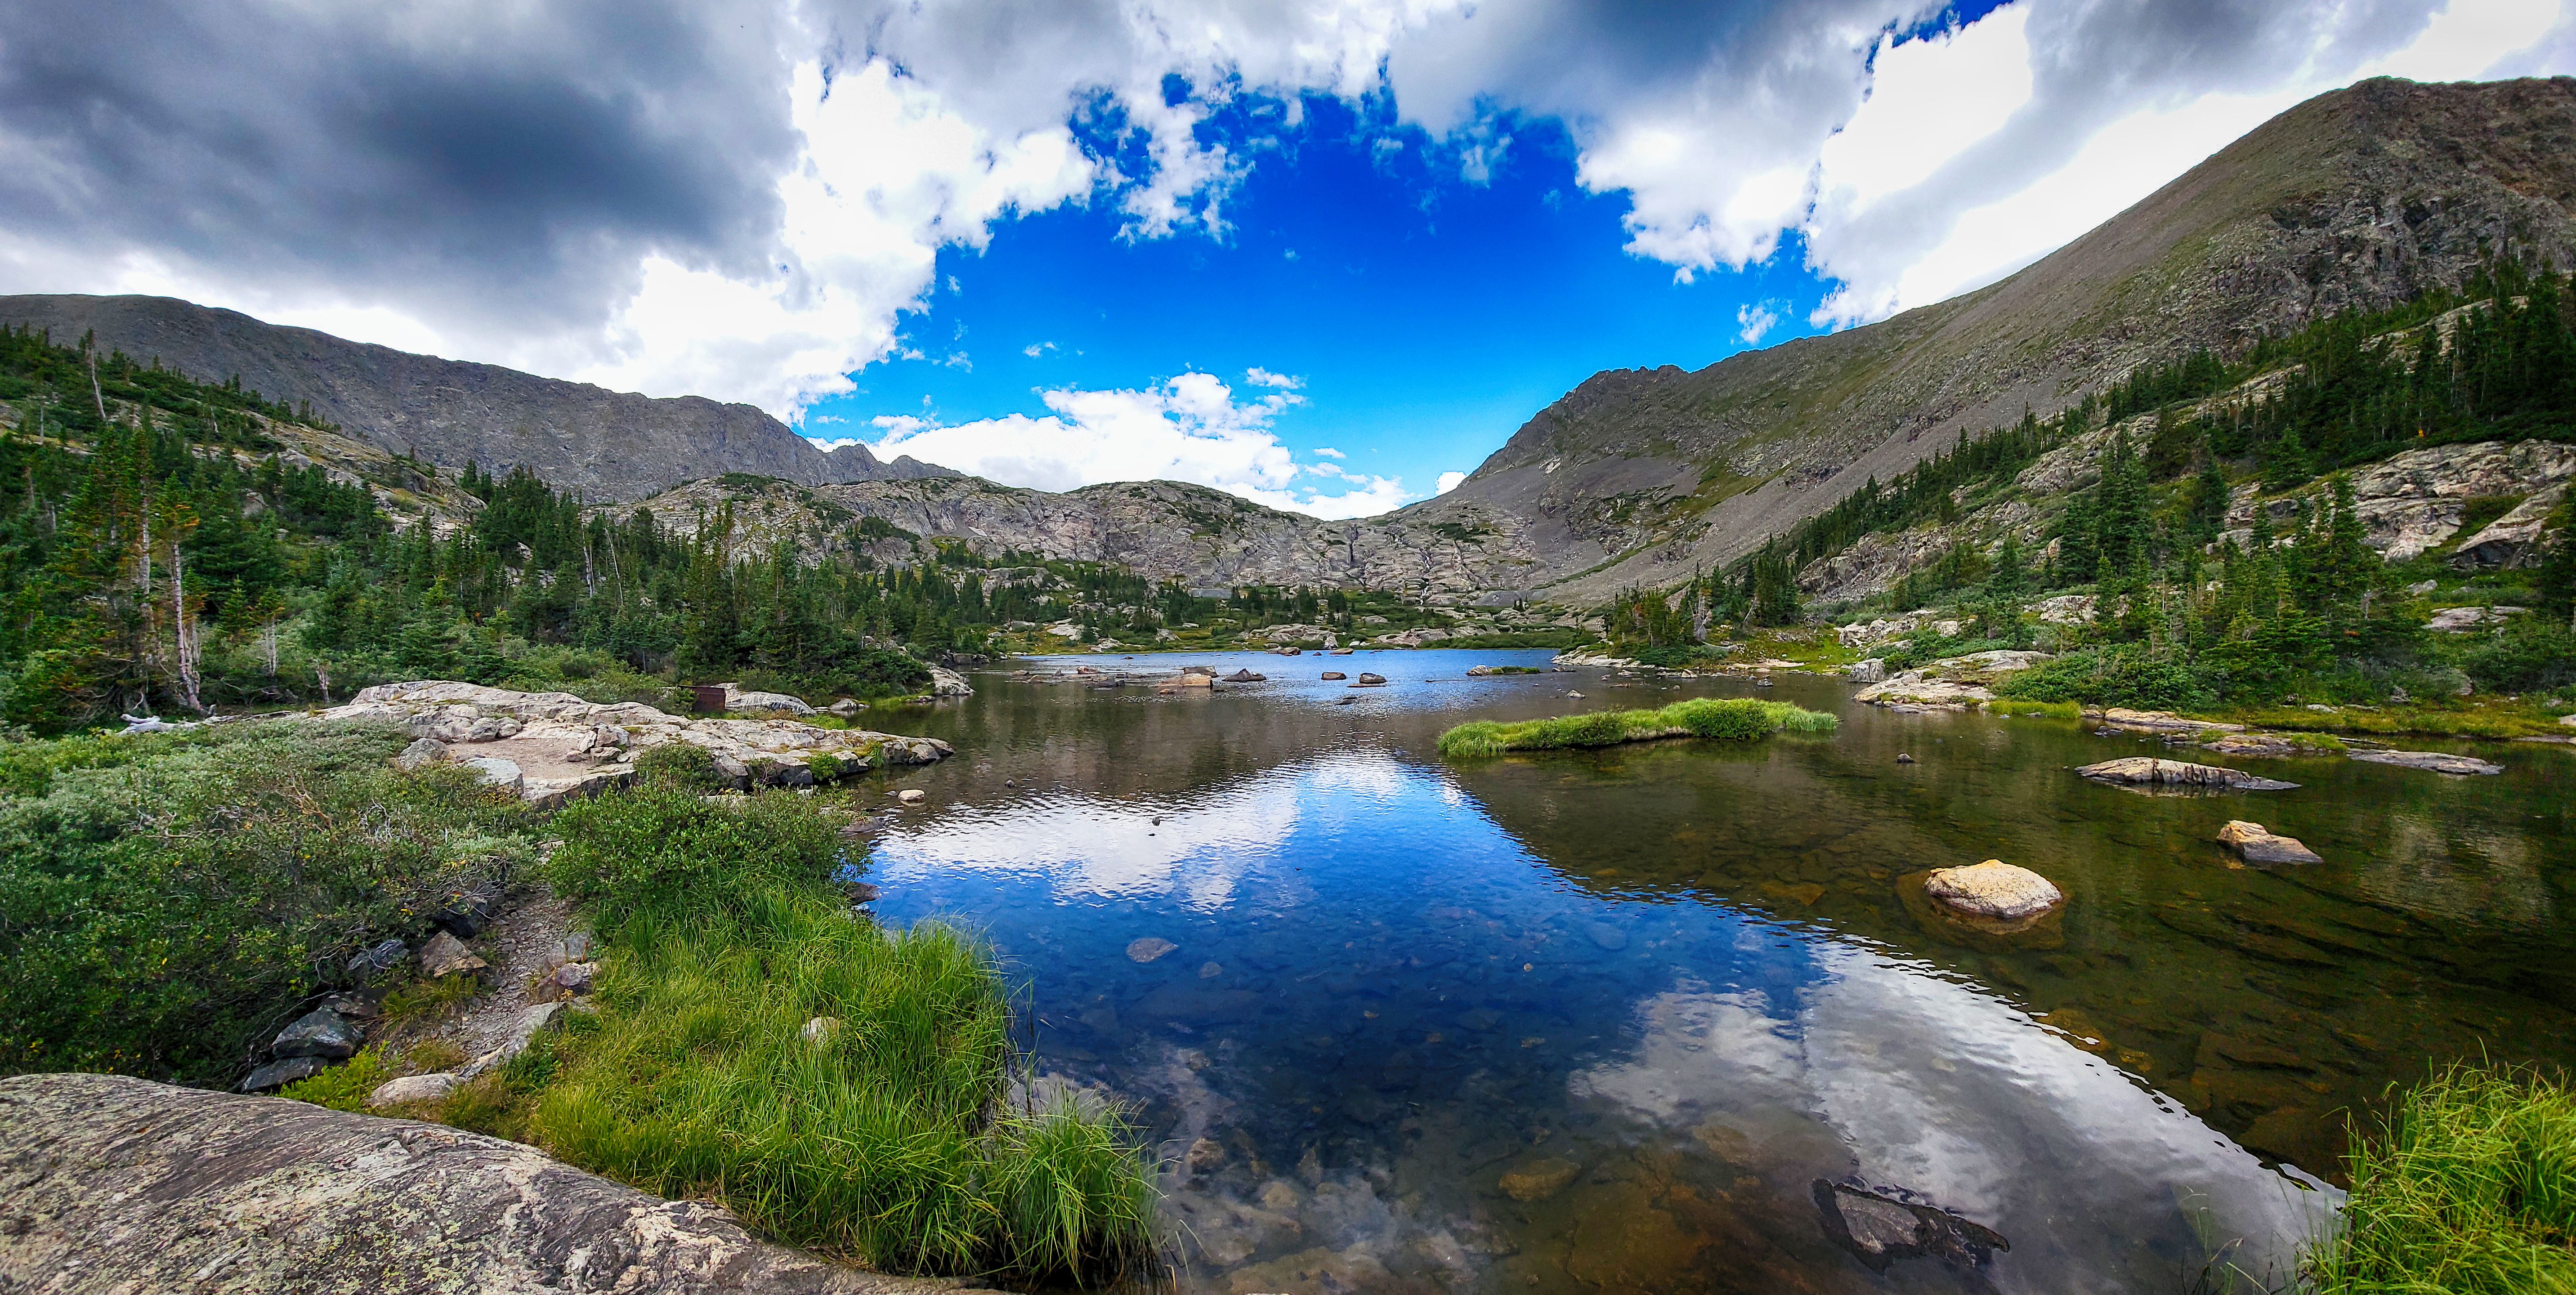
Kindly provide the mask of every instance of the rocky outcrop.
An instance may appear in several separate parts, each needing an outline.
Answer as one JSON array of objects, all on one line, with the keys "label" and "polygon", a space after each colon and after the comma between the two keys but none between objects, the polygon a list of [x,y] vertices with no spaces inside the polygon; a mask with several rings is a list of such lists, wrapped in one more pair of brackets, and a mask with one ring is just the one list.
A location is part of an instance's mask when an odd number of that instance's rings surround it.
[{"label": "rocky outcrop", "polygon": [[[2576,474],[2576,446],[2537,441],[2510,443],[2497,441],[2444,445],[2409,451],[2350,473],[2356,511],[2367,528],[2365,543],[2391,561],[2404,561],[2446,545],[2458,534],[2471,500],[2514,499],[2517,505],[2459,545],[2451,557],[2456,564],[2473,567],[2521,566],[2536,561],[2546,519]],[[2290,498],[2259,501],[2247,489],[2233,503],[2221,539],[2243,545],[2249,540],[2256,507],[2272,511],[2277,529],[2286,528]]]},{"label": "rocky outcrop", "polygon": [[1902,671],[1867,686],[1854,696],[1854,700],[1870,704],[1962,707],[1994,700],[1991,686],[2005,677],[2048,659],[2048,654],[2028,651],[1994,650],[1935,661],[1923,667]]},{"label": "rocky outcrop", "polygon": [[516,789],[531,802],[550,805],[633,781],[636,757],[656,747],[680,742],[706,750],[719,773],[739,786],[807,786],[883,766],[931,764],[953,753],[945,742],[855,729],[829,729],[788,720],[679,717],[640,703],[596,704],[567,693],[526,693],[450,681],[419,681],[367,687],[346,705],[317,713],[323,719],[393,722],[446,747],[451,759],[506,763],[518,773]]},{"label": "rocky outcrop", "polygon": [[2134,788],[2229,790],[2294,790],[2299,784],[2265,778],[2232,769],[2139,756],[2115,759],[2077,768],[2076,773],[2092,781]]},{"label": "rocky outcrop", "polygon": [[862,444],[825,452],[759,408],[694,397],[656,398],[345,340],[310,329],[267,324],[243,314],[162,297],[0,296],[0,322],[38,327],[63,340],[94,332],[98,344],[216,383],[238,375],[245,387],[289,406],[309,401],[316,415],[389,452],[457,469],[471,463],[498,472],[524,464],[555,487],[598,499],[637,499],[685,481],[739,471],[806,484],[953,475],[951,471],[902,458],[883,464]]},{"label": "rocky outcrop", "polygon": [[148,1292],[326,1295],[551,1295],[611,1291],[626,1295],[903,1295],[955,1287],[866,1274],[754,1238],[721,1207],[661,1199],[562,1164],[528,1146],[432,1124],[337,1112],[301,1102],[204,1092],[104,1074],[45,1074],[0,1079],[0,1289],[16,1295],[103,1295]]}]

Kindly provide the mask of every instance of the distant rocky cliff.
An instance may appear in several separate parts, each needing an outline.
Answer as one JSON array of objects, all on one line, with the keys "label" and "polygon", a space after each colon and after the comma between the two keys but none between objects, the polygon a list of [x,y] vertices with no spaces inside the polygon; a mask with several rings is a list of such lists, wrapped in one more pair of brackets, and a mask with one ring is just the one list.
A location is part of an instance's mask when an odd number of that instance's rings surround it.
[{"label": "distant rocky cliff", "polygon": [[1736,356],[1706,368],[1609,371],[1591,378],[1528,422],[1455,491],[1392,515],[1418,525],[1463,519],[1513,532],[1537,561],[1526,578],[1561,599],[1591,602],[1629,585],[1667,585],[1745,554],[1875,477],[1884,482],[1967,432],[2016,420],[2027,406],[2044,416],[2123,377],[2132,367],[2201,346],[2227,348],[2353,306],[2386,307],[2433,286],[2455,286],[2488,255],[2509,252],[2576,264],[2576,78],[2442,86],[2381,79],[2320,96],[2283,113],[2086,236],[1997,284],[1865,327]]},{"label": "distant rocky cliff", "polygon": [[501,367],[411,354],[165,297],[0,296],[0,323],[41,328],[63,343],[93,332],[100,346],[174,367],[202,381],[235,377],[273,401],[311,404],[317,413],[384,449],[457,469],[470,462],[496,472],[524,464],[555,486],[598,499],[634,499],[681,482],[728,472],[748,472],[807,484],[948,475],[950,471],[902,458],[883,464],[862,444],[825,452],[758,408],[691,397],[660,399],[536,376]]}]

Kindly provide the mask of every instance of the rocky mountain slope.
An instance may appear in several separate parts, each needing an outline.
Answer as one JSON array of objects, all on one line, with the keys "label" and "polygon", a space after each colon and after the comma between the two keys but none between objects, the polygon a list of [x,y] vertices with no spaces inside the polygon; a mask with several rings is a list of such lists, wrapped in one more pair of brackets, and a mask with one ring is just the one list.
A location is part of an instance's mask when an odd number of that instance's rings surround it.
[{"label": "rocky mountain slope", "polygon": [[2027,406],[2044,416],[2114,382],[2139,363],[2173,357],[2195,346],[2230,347],[2346,308],[2387,306],[2433,286],[2454,286],[2488,255],[2509,250],[2576,265],[2576,80],[2427,85],[2381,78],[2318,97],[2287,111],[2091,233],[1998,284],[1876,324],[1736,356],[1693,373],[1670,368],[1600,373],[1536,416],[1456,490],[1383,519],[1507,534],[1531,563],[1522,579],[1559,600],[1593,602],[1623,587],[1667,585],[1745,554],[1875,477],[1883,482],[1969,431],[2016,421]]},{"label": "rocky mountain slope", "polygon": [[0,323],[35,327],[66,343],[93,332],[100,347],[158,360],[201,380],[219,381],[238,375],[245,386],[286,405],[309,402],[317,414],[382,449],[455,469],[472,462],[497,473],[524,464],[553,484],[597,499],[633,499],[684,481],[738,470],[808,484],[952,474],[906,457],[883,464],[861,444],[824,452],[761,410],[694,397],[659,399],[527,374],[498,366],[447,360],[349,341],[310,329],[272,325],[237,312],[157,296],[0,296]]},{"label": "rocky mountain slope", "polygon": [[[1490,526],[1392,516],[1331,523],[1268,508],[1210,488],[1171,481],[1108,483],[1057,494],[966,478],[894,480],[807,487],[737,476],[696,482],[609,512],[620,518],[647,507],[668,530],[687,535],[728,500],[734,503],[736,551],[768,548],[785,539],[809,554],[864,548],[884,561],[910,561],[915,537],[954,539],[989,559],[1019,551],[1051,559],[1118,564],[1152,580],[1212,588],[1257,584],[1392,590],[1444,604],[1511,601],[1536,559],[1500,516]],[[879,518],[906,534],[869,538],[850,529],[860,517]]]}]

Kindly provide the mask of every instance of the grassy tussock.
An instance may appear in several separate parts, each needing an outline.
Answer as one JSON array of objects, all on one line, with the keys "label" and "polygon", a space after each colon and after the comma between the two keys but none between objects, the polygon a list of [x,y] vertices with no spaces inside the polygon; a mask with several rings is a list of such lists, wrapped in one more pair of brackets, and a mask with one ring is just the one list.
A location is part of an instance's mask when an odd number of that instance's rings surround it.
[{"label": "grassy tussock", "polygon": [[[928,922],[901,933],[856,919],[823,879],[833,857],[830,827],[801,797],[758,797],[741,809],[712,809],[687,792],[646,791],[589,802],[559,817],[566,843],[549,864],[558,884],[583,893],[606,947],[597,1024],[572,1041],[525,1116],[526,1135],[562,1159],[668,1196],[718,1199],[766,1236],[843,1253],[886,1271],[1096,1280],[1151,1259],[1153,1187],[1128,1129],[1114,1117],[1006,1108],[1001,1099],[1014,1054],[1007,991],[989,954],[956,931]],[[840,1022],[820,1043],[803,1036],[816,1017]]]},{"label": "grassy tussock", "polygon": [[2081,705],[2074,702],[2041,702],[2004,699],[1998,699],[1985,704],[1985,709],[1989,714],[2008,717],[2016,716],[2061,719],[2082,719]]},{"label": "grassy tussock", "polygon": [[2576,1291],[2576,1095],[2561,1081],[2527,1073],[2457,1069],[2404,1096],[2382,1137],[2356,1137],[2352,1161],[2353,1186],[2338,1237],[2309,1256],[2309,1274],[2319,1295],[2388,1295],[2423,1292],[2469,1295],[2561,1295]]},{"label": "grassy tussock", "polygon": [[1512,723],[1477,721],[1451,728],[1437,740],[1441,755],[1454,758],[1498,755],[1507,752],[1608,746],[1623,743],[1684,736],[1744,740],[1765,737],[1776,732],[1831,732],[1839,722],[1834,715],[1804,710],[1790,703],[1747,699],[1701,699],[1686,700],[1657,710],[1606,711]]}]

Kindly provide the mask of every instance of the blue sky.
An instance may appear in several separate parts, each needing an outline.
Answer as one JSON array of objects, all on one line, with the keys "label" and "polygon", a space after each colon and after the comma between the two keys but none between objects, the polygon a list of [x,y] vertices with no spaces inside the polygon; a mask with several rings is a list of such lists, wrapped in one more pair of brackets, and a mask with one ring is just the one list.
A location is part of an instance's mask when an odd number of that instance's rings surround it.
[{"label": "blue sky", "polygon": [[815,403],[805,417],[809,436],[879,438],[873,417],[904,414],[953,424],[1040,411],[1043,390],[1140,388],[1192,370],[1221,378],[1245,399],[1265,389],[1244,379],[1254,368],[1296,379],[1301,400],[1269,424],[1302,461],[1320,447],[1343,450],[1347,471],[1399,479],[1410,492],[1428,493],[1443,472],[1471,470],[1529,416],[1599,369],[1671,364],[1695,369],[1746,347],[1744,309],[1766,312],[1765,344],[1816,330],[1806,319],[1824,294],[1793,244],[1763,264],[1678,279],[1675,266],[1624,252],[1626,195],[1588,193],[1575,182],[1575,148],[1554,121],[1522,126],[1479,184],[1463,177],[1458,156],[1420,131],[1365,120],[1347,104],[1309,99],[1299,128],[1282,131],[1267,113],[1266,146],[1223,208],[1224,230],[1122,237],[1123,213],[1101,205],[1062,208],[998,225],[987,248],[942,250],[936,290],[903,322],[899,355],[853,375],[859,390]]},{"label": "blue sky", "polygon": [[292,6],[261,0],[113,0],[114,22],[74,4],[26,6],[0,55],[0,292],[159,293],[369,342],[645,393],[753,403],[821,440],[847,436],[1011,484],[1051,489],[1147,477],[1184,479],[1323,517],[1365,516],[1423,497],[1479,462],[1537,410],[1600,368],[1707,364],[1743,347],[1752,311],[1760,343],[1873,321],[1995,280],[2084,232],[2299,100],[2374,75],[2459,79],[2576,73],[2576,0],[1453,0],[618,0],[425,0],[402,6]]}]

